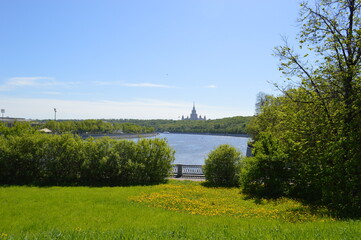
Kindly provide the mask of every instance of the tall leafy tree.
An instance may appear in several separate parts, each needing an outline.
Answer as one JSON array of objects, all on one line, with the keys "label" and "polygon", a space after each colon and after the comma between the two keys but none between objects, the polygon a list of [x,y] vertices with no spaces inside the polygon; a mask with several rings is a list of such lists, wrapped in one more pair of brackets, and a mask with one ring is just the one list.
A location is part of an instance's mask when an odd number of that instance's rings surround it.
[{"label": "tall leafy tree", "polygon": [[[287,88],[282,89],[284,95],[271,101],[262,109],[261,113],[253,123],[253,129],[258,129],[258,135],[269,131],[279,142],[288,157],[286,166],[290,167],[294,172],[291,178],[288,192],[302,198],[310,200],[316,200],[346,215],[361,214],[361,81],[360,77],[361,57],[361,0],[316,0],[311,2],[302,2],[299,21],[301,27],[296,48],[292,48],[286,40],[284,45],[276,48],[275,53],[281,60],[280,69],[286,76],[290,83]],[[257,139],[257,131],[254,134]]]},{"label": "tall leafy tree", "polygon": [[255,113],[256,115],[260,113],[262,109],[272,97],[272,96],[267,94],[263,92],[260,92],[257,94],[255,108]]},{"label": "tall leafy tree", "polygon": [[275,49],[282,61],[280,69],[287,75],[298,76],[302,81],[299,85],[311,94],[315,94],[315,101],[320,105],[320,109],[325,112],[329,121],[333,121],[331,110],[330,99],[336,99],[343,107],[345,111],[341,114],[347,126],[358,116],[360,116],[361,112],[359,108],[361,101],[358,97],[360,94],[360,72],[361,50],[361,18],[360,20],[361,1],[351,0],[340,0],[336,1],[324,0],[317,0],[313,8],[306,2],[301,3],[301,17],[299,20],[302,24],[302,28],[299,37],[299,47],[304,54],[297,53],[287,45]]}]

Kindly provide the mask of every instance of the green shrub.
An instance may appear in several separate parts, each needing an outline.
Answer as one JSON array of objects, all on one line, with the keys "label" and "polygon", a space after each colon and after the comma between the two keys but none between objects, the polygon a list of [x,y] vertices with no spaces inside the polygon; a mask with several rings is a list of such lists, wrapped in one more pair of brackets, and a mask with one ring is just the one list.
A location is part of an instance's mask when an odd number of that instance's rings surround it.
[{"label": "green shrub", "polygon": [[2,138],[3,142],[2,147],[2,166],[1,168],[3,179],[1,180],[11,184],[25,184],[34,183],[34,179],[41,179],[40,172],[42,161],[41,152],[40,154],[42,143],[44,142],[40,135],[34,135],[16,136],[12,135],[7,138]]},{"label": "green shrub", "polygon": [[93,139],[83,140],[79,137],[67,134],[63,135],[48,135],[35,133],[18,136],[13,135],[6,137],[0,135],[0,184],[72,185],[80,184],[93,185],[126,185],[160,183],[168,176],[171,168],[171,164],[174,160],[174,152],[169,146],[165,140],[157,139],[143,139],[136,142],[125,140],[113,140],[109,138]]},{"label": "green shrub", "polygon": [[[85,148],[86,154],[83,160],[81,167],[81,183],[89,185],[119,185],[121,182],[121,161],[120,156],[115,149],[116,141],[109,138],[104,138],[96,139],[90,138],[85,141]],[[130,140],[128,145],[133,144]]]},{"label": "green shrub", "polygon": [[162,182],[169,174],[172,167],[172,162],[175,160],[174,155],[175,151],[169,147],[165,139],[140,139],[137,144],[136,155],[134,163],[139,164],[143,167],[139,167],[135,173],[140,179],[137,180],[141,183],[153,183]]},{"label": "green shrub", "polygon": [[286,194],[287,187],[289,184],[290,170],[285,162],[286,155],[282,152],[281,147],[275,139],[269,134],[265,134],[254,144],[254,157],[246,158],[242,166],[240,181],[243,192],[252,196],[270,198],[276,198]]},{"label": "green shrub", "polygon": [[241,154],[237,149],[229,145],[225,144],[219,146],[209,153],[208,157],[205,161],[204,169],[204,173],[207,181],[212,185],[217,186],[225,186],[230,187],[239,185],[239,178],[241,162],[242,159]]},{"label": "green shrub", "polygon": [[41,152],[40,152],[44,162],[44,169],[41,170],[44,172],[44,179],[43,183],[53,185],[70,185],[77,184],[80,178],[80,168],[82,164],[87,153],[85,151],[84,141],[78,136],[74,136],[69,134],[63,135],[45,136],[46,142],[41,146]]}]

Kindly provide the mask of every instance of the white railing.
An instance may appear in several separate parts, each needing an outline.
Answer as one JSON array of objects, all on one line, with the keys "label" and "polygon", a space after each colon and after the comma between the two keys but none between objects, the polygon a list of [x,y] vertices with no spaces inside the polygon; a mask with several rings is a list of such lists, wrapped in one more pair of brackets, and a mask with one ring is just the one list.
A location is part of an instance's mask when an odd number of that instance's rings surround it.
[{"label": "white railing", "polygon": [[183,177],[191,177],[204,178],[204,174],[203,172],[202,165],[191,165],[175,164],[177,165],[173,165],[173,169],[172,173],[174,177],[178,178]]}]

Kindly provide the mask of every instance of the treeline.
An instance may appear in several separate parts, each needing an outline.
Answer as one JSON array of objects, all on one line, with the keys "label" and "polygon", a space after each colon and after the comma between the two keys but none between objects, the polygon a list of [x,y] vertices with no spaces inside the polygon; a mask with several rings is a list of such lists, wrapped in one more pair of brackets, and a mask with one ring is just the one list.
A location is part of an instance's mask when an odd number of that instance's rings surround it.
[{"label": "treeline", "polygon": [[174,160],[174,151],[170,148],[165,140],[157,139],[142,139],[137,142],[124,140],[114,140],[107,138],[94,139],[90,138],[85,140],[76,135],[67,134],[50,135],[30,131],[14,132],[0,136],[0,184],[53,185],[105,185],[109,186],[118,185],[149,184],[162,183],[169,174],[171,168],[171,164]]},{"label": "treeline", "polygon": [[39,129],[39,126],[36,124],[29,122],[15,122],[13,126],[12,127],[8,127],[8,126],[4,124],[0,124],[0,136],[2,136],[6,137],[12,135],[20,136],[26,134],[32,134],[36,133]]},{"label": "treeline", "polygon": [[361,217],[361,62],[361,40],[359,30],[361,26],[361,8],[360,1],[330,1],[318,0],[309,4],[306,2],[301,4],[302,10],[300,19],[302,28],[299,38],[299,47],[311,51],[312,58],[308,58],[308,54],[297,54],[292,48],[287,45],[276,48],[275,52],[281,59],[280,70],[287,76],[293,76],[289,80],[294,84],[297,76],[300,80],[297,86],[292,86],[282,90],[283,95],[276,97],[268,96],[259,102],[260,114],[249,124],[249,129],[254,142],[254,158],[245,159],[242,170],[241,179],[244,192],[260,197],[275,197],[288,196],[304,200],[309,203],[326,206],[334,211],[338,216],[349,217]]},{"label": "treeline", "polygon": [[41,127],[49,129],[56,133],[64,133],[87,134],[95,134],[118,133],[123,133],[136,134],[149,133],[156,132],[154,128],[150,126],[141,126],[131,123],[123,123],[111,122],[103,120],[75,120],[69,121],[59,120],[57,121],[47,121],[41,124]]},{"label": "treeline", "polygon": [[154,129],[159,132],[166,132],[189,133],[215,133],[219,134],[223,133],[230,134],[247,134],[246,128],[248,123],[253,117],[249,117],[237,116],[239,117],[226,118],[214,120],[201,121],[199,120],[143,120],[134,120],[130,119],[116,120],[108,120],[109,122],[116,123],[131,123],[145,127],[150,127]]}]

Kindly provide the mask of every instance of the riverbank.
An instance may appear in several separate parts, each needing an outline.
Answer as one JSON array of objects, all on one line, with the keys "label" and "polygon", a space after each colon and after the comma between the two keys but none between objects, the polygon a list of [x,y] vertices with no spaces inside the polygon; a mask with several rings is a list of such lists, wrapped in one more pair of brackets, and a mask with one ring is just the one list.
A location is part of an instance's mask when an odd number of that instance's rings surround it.
[{"label": "riverbank", "polygon": [[159,133],[150,133],[134,134],[130,134],[124,133],[126,134],[121,134],[117,133],[119,134],[87,134],[79,135],[84,139],[91,137],[95,138],[108,137],[114,139],[125,139],[140,138],[144,138],[153,137],[159,135]]},{"label": "riverbank", "polygon": [[163,134],[183,134],[200,135],[217,136],[224,136],[241,137],[249,138],[251,137],[247,134],[239,134],[223,133],[204,133],[188,132],[163,132]]}]

